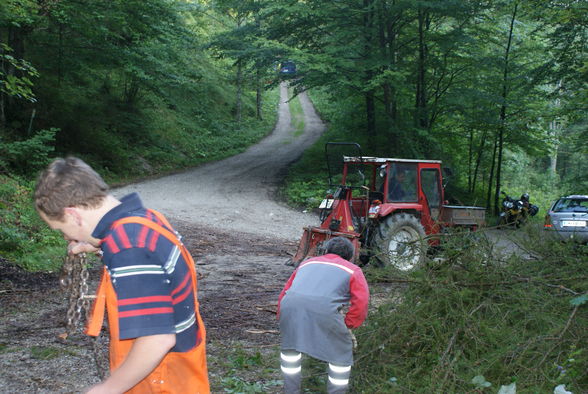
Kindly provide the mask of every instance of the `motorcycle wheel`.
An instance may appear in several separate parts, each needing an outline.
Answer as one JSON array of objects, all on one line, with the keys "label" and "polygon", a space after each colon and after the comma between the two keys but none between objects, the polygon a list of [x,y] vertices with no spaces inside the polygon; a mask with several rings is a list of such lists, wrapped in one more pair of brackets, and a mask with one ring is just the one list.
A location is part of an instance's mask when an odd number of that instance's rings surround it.
[{"label": "motorcycle wheel", "polygon": [[401,271],[409,271],[415,268],[423,262],[427,251],[428,245],[425,239],[425,231],[418,218],[412,215],[405,213],[400,213],[388,217],[381,222],[374,235],[373,244],[376,259],[382,265],[389,265]]},{"label": "motorcycle wheel", "polygon": [[501,228],[501,227],[505,227],[508,223],[508,221],[506,215],[502,215],[501,213],[498,218],[496,223],[496,227]]}]

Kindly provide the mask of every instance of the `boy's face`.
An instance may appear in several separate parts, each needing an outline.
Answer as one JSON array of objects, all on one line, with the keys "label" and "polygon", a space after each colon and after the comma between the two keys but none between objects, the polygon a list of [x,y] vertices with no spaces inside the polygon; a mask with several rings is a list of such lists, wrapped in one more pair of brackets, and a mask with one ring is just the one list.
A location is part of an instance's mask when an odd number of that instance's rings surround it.
[{"label": "boy's face", "polygon": [[83,225],[83,222],[79,216],[73,211],[69,211],[73,208],[66,208],[64,215],[61,221],[48,218],[43,212],[39,212],[41,217],[48,225],[52,229],[61,232],[65,240],[68,241],[86,242],[91,238],[91,234],[86,231]]}]

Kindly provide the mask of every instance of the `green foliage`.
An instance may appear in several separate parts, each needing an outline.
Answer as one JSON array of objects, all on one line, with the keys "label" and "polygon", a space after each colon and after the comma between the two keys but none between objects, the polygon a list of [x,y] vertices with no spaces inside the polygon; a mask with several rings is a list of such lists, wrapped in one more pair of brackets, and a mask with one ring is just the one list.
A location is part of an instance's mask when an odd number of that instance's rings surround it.
[{"label": "green foliage", "polygon": [[251,383],[246,381],[241,378],[234,376],[230,377],[222,378],[222,382],[223,388],[225,393],[243,393],[247,394],[262,393],[267,393],[269,388],[280,386],[284,383],[280,381],[275,380],[262,383],[263,382],[255,382]]},{"label": "green foliage", "polygon": [[[27,60],[13,58],[11,54],[12,50],[7,44],[0,43],[0,62],[6,63],[0,70],[0,94],[5,94],[10,97],[15,97],[33,102],[36,101],[32,89],[33,85],[32,78],[40,76],[37,71]],[[4,71],[6,69],[12,69],[13,71],[9,73]],[[20,75],[14,74],[15,69]]]},{"label": "green foliage", "polygon": [[42,130],[36,133],[32,137],[22,141],[4,142],[0,141],[0,171],[8,173],[10,172],[22,175],[33,174],[46,166],[49,162],[54,149],[54,136],[58,130],[53,128],[48,130]]},{"label": "green foliage", "polygon": [[212,353],[218,355],[208,357],[209,371],[216,371],[211,374],[211,389],[215,392],[240,393],[258,393],[275,392],[279,386],[283,384],[281,380],[274,379],[278,374],[279,363],[275,357],[277,349],[272,349],[263,353],[261,351],[245,348],[239,343],[232,343],[228,347],[226,340],[221,343],[211,343],[210,347],[218,347],[216,352]]},{"label": "green foliage", "polygon": [[304,207],[308,209],[317,208],[319,204],[326,195],[325,183],[318,180],[305,181],[292,179],[288,182],[283,191],[287,197],[288,203],[294,206]]},{"label": "green foliage", "polygon": [[31,183],[21,179],[0,175],[0,254],[5,257],[15,262],[20,266],[31,271],[55,271],[59,269],[66,249],[66,243],[57,232],[50,230],[40,218],[33,206]]},{"label": "green foliage", "polygon": [[511,238],[524,253],[507,254],[486,239],[497,236],[493,232],[449,235],[440,254],[425,269],[404,275],[392,271],[365,269],[368,280],[408,285],[399,297],[390,296],[369,318],[367,323],[357,334],[359,346],[352,383],[358,392],[468,392],[475,388],[488,392],[483,387],[499,387],[516,381],[517,389],[523,392],[550,392],[560,383],[574,393],[588,390],[588,354],[583,350],[588,334],[585,329],[588,319],[584,305],[570,304],[588,289],[585,266],[588,262],[588,246],[548,240],[538,226],[528,226],[525,232],[512,234]]},{"label": "green foliage", "polygon": [[254,368],[260,366],[262,363],[262,358],[261,353],[257,352],[253,354],[248,354],[245,350],[241,348],[237,348],[234,353],[230,356],[229,360],[234,368]]}]

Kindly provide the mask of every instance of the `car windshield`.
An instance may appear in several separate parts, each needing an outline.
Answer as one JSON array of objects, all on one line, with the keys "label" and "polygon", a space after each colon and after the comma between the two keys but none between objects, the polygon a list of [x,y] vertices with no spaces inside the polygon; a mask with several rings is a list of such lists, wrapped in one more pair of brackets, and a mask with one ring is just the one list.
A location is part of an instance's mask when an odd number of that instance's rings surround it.
[{"label": "car windshield", "polygon": [[554,212],[580,212],[584,213],[588,212],[588,199],[567,198],[563,198],[558,200],[553,209]]}]

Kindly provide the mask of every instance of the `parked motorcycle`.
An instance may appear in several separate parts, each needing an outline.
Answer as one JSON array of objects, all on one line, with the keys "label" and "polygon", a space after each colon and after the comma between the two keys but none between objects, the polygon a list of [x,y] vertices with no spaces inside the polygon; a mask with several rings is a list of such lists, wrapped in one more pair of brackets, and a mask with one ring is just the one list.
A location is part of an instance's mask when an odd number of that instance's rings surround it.
[{"label": "parked motorcycle", "polygon": [[525,223],[529,216],[534,216],[539,212],[539,207],[529,202],[529,193],[523,193],[519,199],[515,199],[511,197],[504,192],[500,192],[505,196],[502,201],[502,211],[500,214],[498,221],[498,226],[503,226],[507,225],[511,226],[518,227]]}]

